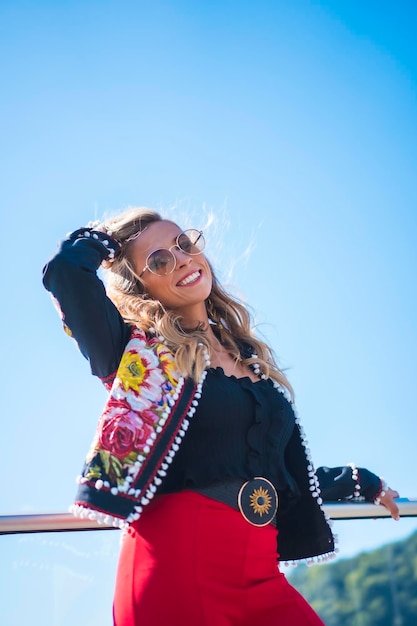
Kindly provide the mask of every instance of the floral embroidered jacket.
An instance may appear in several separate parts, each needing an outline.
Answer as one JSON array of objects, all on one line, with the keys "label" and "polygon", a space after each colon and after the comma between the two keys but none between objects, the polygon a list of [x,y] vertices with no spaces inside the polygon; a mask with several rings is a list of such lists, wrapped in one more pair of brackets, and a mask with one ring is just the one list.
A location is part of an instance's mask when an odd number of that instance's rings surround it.
[{"label": "floral embroidered jacket", "polygon": [[[174,354],[156,337],[148,337],[138,329],[134,329],[123,355],[84,467],[73,509],[74,513],[123,527],[139,518],[144,508],[157,492],[186,433],[204,389],[205,372],[197,384],[180,376],[175,368]],[[300,468],[299,475],[294,477],[301,492],[288,513],[278,516],[280,558],[287,560],[332,553],[334,548],[333,538],[321,506],[320,489],[312,466],[303,446],[304,440],[301,427],[295,419],[298,430],[297,463],[292,464]]]}]

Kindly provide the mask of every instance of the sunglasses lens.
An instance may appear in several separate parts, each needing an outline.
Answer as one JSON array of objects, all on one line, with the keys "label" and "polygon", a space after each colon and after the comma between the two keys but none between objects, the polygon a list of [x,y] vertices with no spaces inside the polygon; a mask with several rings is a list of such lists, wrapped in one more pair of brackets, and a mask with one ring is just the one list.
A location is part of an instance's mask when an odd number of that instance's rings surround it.
[{"label": "sunglasses lens", "polygon": [[178,240],[178,245],[180,249],[188,254],[192,255],[199,254],[204,249],[205,245],[205,241],[202,232],[198,230],[194,229],[190,229],[185,231],[179,235]]},{"label": "sunglasses lens", "polygon": [[175,259],[173,255],[169,250],[165,249],[160,249],[151,253],[147,260],[147,264],[150,271],[155,274],[160,275],[166,275],[172,272],[175,266]]}]

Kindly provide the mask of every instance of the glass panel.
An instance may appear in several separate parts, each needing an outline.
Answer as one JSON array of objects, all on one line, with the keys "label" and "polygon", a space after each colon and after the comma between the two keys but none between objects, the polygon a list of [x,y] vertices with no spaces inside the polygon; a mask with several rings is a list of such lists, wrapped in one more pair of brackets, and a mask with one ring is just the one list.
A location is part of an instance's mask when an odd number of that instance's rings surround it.
[{"label": "glass panel", "polygon": [[5,626],[21,626],[28,623],[32,626],[73,626],[77,624],[92,626],[112,626],[112,608],[113,588],[121,534],[119,530],[90,532],[50,533],[0,536],[0,576],[2,591],[1,624]]}]

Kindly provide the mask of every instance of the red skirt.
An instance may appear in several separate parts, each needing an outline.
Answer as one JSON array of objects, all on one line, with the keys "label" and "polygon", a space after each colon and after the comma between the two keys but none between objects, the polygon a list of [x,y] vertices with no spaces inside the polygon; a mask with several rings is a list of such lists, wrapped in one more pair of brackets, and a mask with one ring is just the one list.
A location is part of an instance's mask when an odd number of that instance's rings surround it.
[{"label": "red skirt", "polygon": [[129,528],[123,539],[117,575],[114,605],[114,626],[324,626],[322,621],[300,594],[289,584],[277,566],[277,531],[272,525],[257,527],[248,523],[239,512],[226,505],[191,491],[185,491],[175,494],[156,496],[138,521]]}]

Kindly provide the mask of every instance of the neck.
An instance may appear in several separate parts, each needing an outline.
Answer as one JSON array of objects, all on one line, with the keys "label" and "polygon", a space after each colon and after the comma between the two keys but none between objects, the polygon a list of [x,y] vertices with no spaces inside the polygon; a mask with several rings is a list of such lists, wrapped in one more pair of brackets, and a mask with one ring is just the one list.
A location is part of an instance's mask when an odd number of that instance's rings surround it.
[{"label": "neck", "polygon": [[186,310],[177,309],[174,311],[182,317],[181,324],[185,330],[190,330],[197,328],[201,328],[210,330],[207,312],[204,303],[199,303],[198,305],[191,307],[188,306]]}]

